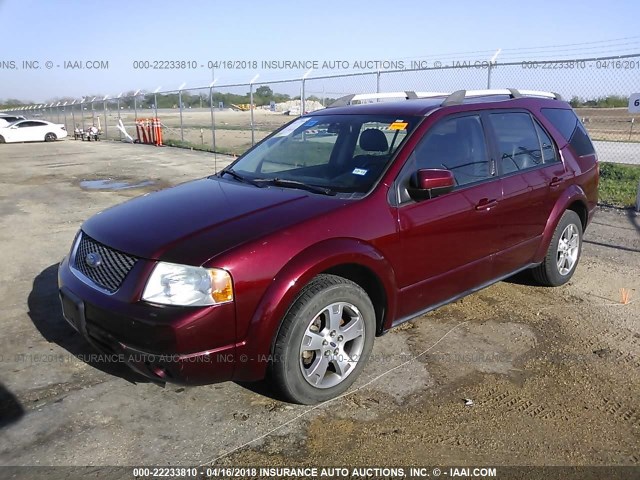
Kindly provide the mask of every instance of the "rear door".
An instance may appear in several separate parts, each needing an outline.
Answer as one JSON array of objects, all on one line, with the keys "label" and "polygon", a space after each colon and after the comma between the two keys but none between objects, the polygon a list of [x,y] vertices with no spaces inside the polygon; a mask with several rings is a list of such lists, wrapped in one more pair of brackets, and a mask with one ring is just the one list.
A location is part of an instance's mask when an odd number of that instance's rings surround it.
[{"label": "rear door", "polygon": [[[411,155],[397,180],[398,210],[401,257],[397,263],[396,273],[400,289],[397,317],[400,320],[427,308],[435,306],[490,280],[492,255],[495,251],[496,237],[500,235],[497,213],[500,204],[501,188],[490,159],[481,116],[476,113],[466,113],[442,118],[428,130]],[[407,190],[412,175],[420,168],[444,168],[452,171],[458,184],[453,191],[438,197],[417,202],[411,199]]]},{"label": "rear door", "polygon": [[546,223],[567,179],[565,170],[556,146],[551,137],[529,112],[500,110],[486,113],[488,127],[492,133],[496,152],[495,156],[502,186],[502,201],[499,213],[500,225],[499,251],[494,260],[495,277],[504,276],[529,264],[532,260],[541,239]]},{"label": "rear door", "polygon": [[29,136],[28,141],[44,141],[45,134],[54,131],[53,126],[47,123],[39,121],[31,121],[31,128],[29,129],[28,136]]}]

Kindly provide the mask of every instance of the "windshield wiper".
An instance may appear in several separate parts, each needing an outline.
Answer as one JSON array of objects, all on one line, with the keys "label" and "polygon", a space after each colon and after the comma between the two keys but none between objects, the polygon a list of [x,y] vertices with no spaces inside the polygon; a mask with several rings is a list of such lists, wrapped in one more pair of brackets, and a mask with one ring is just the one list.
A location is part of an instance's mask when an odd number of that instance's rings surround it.
[{"label": "windshield wiper", "polygon": [[288,188],[296,188],[316,193],[327,195],[335,195],[335,192],[328,188],[314,185],[307,184],[299,181],[287,179],[276,178],[269,179],[265,178],[256,179],[255,182],[258,183],[273,185]]},{"label": "windshield wiper", "polygon": [[230,169],[224,169],[220,171],[218,175],[221,176],[224,174],[228,174],[238,181],[249,184],[261,188],[263,187],[263,185],[249,178],[243,176],[239,174],[232,169],[228,168]]}]

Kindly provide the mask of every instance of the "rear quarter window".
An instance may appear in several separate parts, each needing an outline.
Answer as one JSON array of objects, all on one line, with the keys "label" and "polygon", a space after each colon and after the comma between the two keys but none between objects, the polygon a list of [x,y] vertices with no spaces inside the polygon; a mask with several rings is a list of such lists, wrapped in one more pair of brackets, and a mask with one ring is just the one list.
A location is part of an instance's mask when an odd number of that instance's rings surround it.
[{"label": "rear quarter window", "polygon": [[569,143],[575,151],[577,155],[582,156],[595,154],[595,150],[586,130],[573,111],[568,109],[543,108],[541,110],[546,119],[550,121],[553,125]]}]

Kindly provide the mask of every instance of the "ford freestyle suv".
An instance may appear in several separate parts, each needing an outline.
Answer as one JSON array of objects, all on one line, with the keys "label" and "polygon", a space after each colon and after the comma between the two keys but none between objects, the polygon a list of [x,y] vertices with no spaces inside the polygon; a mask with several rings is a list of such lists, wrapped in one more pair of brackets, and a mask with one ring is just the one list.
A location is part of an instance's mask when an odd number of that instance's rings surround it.
[{"label": "ford freestyle suv", "polygon": [[458,91],[449,95],[402,92],[400,101],[387,101],[394,95],[354,95],[337,100],[337,105],[299,117],[265,139],[217,174],[143,196],[97,214],[83,224],[59,270],[59,287],[64,316],[94,347],[124,360],[131,368],[157,382],[204,384],[223,381],[255,381],[267,377],[288,400],[310,405],[343,393],[362,371],[376,336],[395,326],[526,269],[543,285],[560,286],[571,278],[578,264],[583,234],[596,209],[599,168],[593,144],[570,106],[553,93],[510,90]]}]

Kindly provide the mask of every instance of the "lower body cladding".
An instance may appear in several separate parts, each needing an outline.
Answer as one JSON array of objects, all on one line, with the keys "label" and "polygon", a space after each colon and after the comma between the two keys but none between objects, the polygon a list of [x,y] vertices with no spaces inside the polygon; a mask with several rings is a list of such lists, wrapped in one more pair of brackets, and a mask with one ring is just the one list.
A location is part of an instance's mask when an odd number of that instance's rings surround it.
[{"label": "lower body cladding", "polygon": [[109,295],[93,288],[76,276],[69,266],[67,257],[59,266],[58,277],[59,292],[64,318],[77,331],[108,361],[123,362],[133,370],[155,382],[200,385],[232,380],[238,363],[235,358],[238,353],[235,342],[235,305],[231,303],[208,307],[177,307],[157,306],[141,302],[123,302],[124,294]]}]

